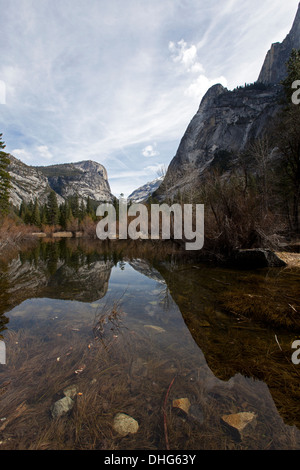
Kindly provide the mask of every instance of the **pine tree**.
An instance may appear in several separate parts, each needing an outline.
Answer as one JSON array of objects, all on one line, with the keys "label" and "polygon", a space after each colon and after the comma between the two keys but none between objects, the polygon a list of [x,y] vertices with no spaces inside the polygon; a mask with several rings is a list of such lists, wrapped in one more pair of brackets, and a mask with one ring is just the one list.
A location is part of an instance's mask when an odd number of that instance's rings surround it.
[{"label": "pine tree", "polygon": [[57,201],[56,193],[52,190],[49,194],[47,204],[47,221],[49,225],[57,225],[59,222],[59,209]]},{"label": "pine tree", "polygon": [[62,228],[65,230],[67,229],[68,221],[69,223],[72,218],[72,212],[69,201],[67,200],[66,199],[65,203],[61,204],[60,209],[60,220],[59,222]]},{"label": "pine tree", "polygon": [[35,199],[34,208],[33,206],[32,220],[32,224],[38,227],[42,226],[41,225],[41,218],[39,205],[37,199]]},{"label": "pine tree", "polygon": [[86,208],[86,211],[87,215],[88,215],[92,216],[93,214],[93,212],[91,202],[90,197],[88,196]]},{"label": "pine tree", "polygon": [[48,224],[47,223],[47,205],[45,204],[41,207],[40,212],[41,224],[42,225],[40,226]]},{"label": "pine tree", "polygon": [[10,160],[7,153],[3,152],[5,148],[5,144],[2,140],[2,135],[0,132],[0,214],[4,215],[8,213],[9,209],[9,201],[10,179],[10,175],[7,170]]},{"label": "pine tree", "polygon": [[70,202],[73,216],[75,219],[79,219],[80,215],[79,200],[78,195],[76,195],[72,197]]},{"label": "pine tree", "polygon": [[63,230],[67,229],[66,228],[66,222],[67,224],[66,217],[66,203],[64,203],[59,206],[60,211],[60,218],[59,223]]},{"label": "pine tree", "polygon": [[34,206],[32,202],[33,201],[30,201],[27,206],[25,214],[24,219],[25,224],[29,225],[32,224],[33,212]]},{"label": "pine tree", "polygon": [[19,211],[19,216],[24,222],[25,220],[26,215],[28,208],[27,210],[27,206],[25,202],[23,201],[22,200]]},{"label": "pine tree", "polygon": [[86,214],[86,207],[83,200],[81,200],[81,202],[79,212],[79,219],[81,222],[84,218]]}]

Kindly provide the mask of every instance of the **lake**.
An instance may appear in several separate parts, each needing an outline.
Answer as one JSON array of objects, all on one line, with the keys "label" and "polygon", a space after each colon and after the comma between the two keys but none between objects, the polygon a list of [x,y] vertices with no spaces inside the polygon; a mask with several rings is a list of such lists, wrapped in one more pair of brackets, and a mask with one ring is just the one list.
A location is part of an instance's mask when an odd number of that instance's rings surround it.
[{"label": "lake", "polygon": [[[24,449],[171,450],[300,449],[300,404],[299,381],[300,367],[292,363],[292,342],[299,338],[299,332],[270,327],[229,311],[222,305],[222,295],[232,291],[248,296],[259,295],[267,305],[275,288],[295,292],[299,285],[299,272],[291,269],[266,269],[253,272],[238,271],[209,264],[180,260],[177,254],[159,252],[156,248],[149,250],[137,242],[130,246],[123,244],[65,240],[40,243],[0,262],[0,449]],[[124,413],[138,423],[138,431],[123,436],[115,427],[115,418]],[[250,423],[239,433],[227,425],[226,416],[251,416]],[[53,405],[70,394],[66,390],[72,390],[68,411],[60,416],[53,416]]]}]

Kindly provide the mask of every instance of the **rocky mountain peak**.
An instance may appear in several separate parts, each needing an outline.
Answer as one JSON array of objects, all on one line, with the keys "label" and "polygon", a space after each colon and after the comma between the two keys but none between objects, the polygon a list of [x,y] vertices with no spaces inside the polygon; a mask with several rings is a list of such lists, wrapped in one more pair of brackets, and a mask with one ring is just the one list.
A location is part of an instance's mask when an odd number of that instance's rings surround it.
[{"label": "rocky mountain peak", "polygon": [[45,203],[51,190],[56,192],[58,202],[61,204],[67,198],[77,195],[80,199],[87,200],[88,196],[91,200],[101,202],[114,200],[110,188],[107,172],[104,166],[99,163],[92,161],[86,161],[41,167],[28,166],[10,154],[10,164],[8,168],[11,178],[11,186],[10,197],[11,203],[18,208],[23,201],[27,203],[32,202],[37,198],[41,204]]},{"label": "rocky mountain peak", "polygon": [[144,202],[160,187],[163,181],[164,177],[165,176],[161,176],[152,181],[147,183],[139,188],[133,192],[132,192],[128,198],[132,203],[137,204]]},{"label": "rocky mountain peak", "polygon": [[290,33],[289,34],[290,37],[293,42],[293,40],[297,41],[298,40],[299,42],[300,34],[300,3],[299,1],[298,9],[293,25]]},{"label": "rocky mountain peak", "polygon": [[74,167],[86,172],[92,173],[96,173],[103,177],[106,181],[108,178],[107,172],[104,166],[99,163],[89,160],[86,161],[78,162],[73,164]]},{"label": "rocky mountain peak", "polygon": [[228,91],[225,87],[220,84],[215,84],[208,90],[202,99],[199,110],[202,110],[208,106],[211,106],[212,101],[213,101],[220,95],[227,91]]},{"label": "rocky mountain peak", "polygon": [[[8,169],[11,179],[10,201],[15,207],[19,207],[23,200],[25,203],[34,202],[37,198],[41,204],[46,203],[48,195],[51,190],[48,180],[43,174],[43,173],[36,168],[27,165],[11,155],[9,155],[10,163]],[[63,202],[63,198],[58,196],[59,203]]]},{"label": "rocky mountain peak", "polygon": [[299,2],[298,10],[291,30],[282,43],[276,43],[272,44],[271,48],[268,52],[259,76],[258,81],[265,84],[279,84],[286,76],[286,63],[288,62],[292,49],[300,49],[300,4]]},{"label": "rocky mountain peak", "polygon": [[96,162],[88,160],[74,163],[59,164],[46,167],[38,167],[38,169],[43,175],[47,177],[50,187],[59,195],[65,199],[70,197],[76,195],[81,199],[87,199],[88,197],[93,200],[99,202],[110,201],[114,198],[111,193],[107,172],[104,166]]}]

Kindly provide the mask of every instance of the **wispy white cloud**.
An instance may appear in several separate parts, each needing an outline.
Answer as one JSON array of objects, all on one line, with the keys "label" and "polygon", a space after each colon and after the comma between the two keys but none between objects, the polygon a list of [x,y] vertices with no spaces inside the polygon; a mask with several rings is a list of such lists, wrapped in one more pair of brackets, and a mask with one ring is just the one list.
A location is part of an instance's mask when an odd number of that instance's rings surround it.
[{"label": "wispy white cloud", "polygon": [[164,167],[163,163],[156,163],[152,165],[149,165],[146,167],[145,168],[146,173],[150,175],[156,174],[156,175],[161,172],[163,167]]},{"label": "wispy white cloud", "polygon": [[46,145],[42,145],[37,147],[37,150],[42,160],[49,160],[53,159],[53,156],[49,149]]},{"label": "wispy white cloud", "polygon": [[152,157],[158,156],[159,154],[159,153],[156,149],[157,144],[155,143],[156,144],[146,146],[142,151],[142,155],[147,158]]},{"label": "wispy white cloud", "polygon": [[24,149],[20,149],[16,148],[18,149],[13,149],[11,153],[12,153],[12,155],[21,160],[25,163],[27,163],[31,162],[33,157],[31,153],[31,152],[28,151]]},{"label": "wispy white cloud", "polygon": [[33,147],[32,151],[23,148],[19,148],[13,149],[11,153],[17,158],[21,159],[21,160],[30,164],[33,160],[39,162],[41,166],[42,165],[45,164],[49,164],[49,161],[53,159],[53,155],[50,151],[48,147],[45,145],[38,145],[40,146]]},{"label": "wispy white cloud", "polygon": [[169,41],[169,49],[172,55],[173,61],[180,64],[183,68],[184,71],[195,73],[203,72],[204,70],[202,65],[199,61],[198,56],[197,46],[194,44],[189,45],[182,39],[175,44],[173,41]]},{"label": "wispy white cloud", "polygon": [[145,3],[138,0],[88,0],[84,3],[80,0],[44,0],[40,2],[32,0],[0,0],[1,53],[0,78],[6,84],[6,105],[0,105],[0,127],[9,151],[26,162],[38,165],[93,159],[106,165],[114,188],[132,185],[132,189],[155,176],[155,162],[145,171],[145,158],[159,159],[164,165],[168,165],[175,153],[186,128],[197,109],[202,96],[213,83],[220,82],[231,87],[257,79],[265,55],[272,42],[282,40],[290,28],[298,5],[298,0],[289,0],[288,4],[279,0],[191,0],[187,2],[179,0],[151,0]]},{"label": "wispy white cloud", "polygon": [[185,95],[196,98],[201,99],[205,93],[209,88],[215,84],[219,83],[226,87],[228,83],[226,78],[222,76],[214,79],[210,79],[204,75],[202,74],[201,74],[191,83],[185,91]]},{"label": "wispy white cloud", "polygon": [[220,83],[224,86],[227,86],[227,79],[223,76],[213,78],[209,78],[206,74],[203,65],[200,63],[198,53],[198,46],[194,44],[188,44],[183,38],[175,44],[172,40],[169,44],[169,49],[174,63],[180,65],[180,73],[189,73],[194,76],[187,81],[187,87],[184,91],[184,95],[195,99],[200,100],[209,88],[216,83]]}]

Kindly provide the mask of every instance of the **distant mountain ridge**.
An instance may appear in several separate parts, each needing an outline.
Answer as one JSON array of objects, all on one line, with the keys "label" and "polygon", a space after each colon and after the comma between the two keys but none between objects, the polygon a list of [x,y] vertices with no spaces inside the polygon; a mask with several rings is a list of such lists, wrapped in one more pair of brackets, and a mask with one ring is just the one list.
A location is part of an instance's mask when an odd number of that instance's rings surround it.
[{"label": "distant mountain ridge", "polygon": [[152,181],[147,183],[134,191],[131,194],[128,198],[129,201],[136,204],[143,202],[144,202],[159,188],[163,181],[164,177],[162,176]]},{"label": "distant mountain ridge", "polygon": [[77,195],[80,199],[85,200],[89,198],[94,201],[101,202],[111,202],[114,198],[111,192],[108,180],[107,172],[104,166],[96,162],[88,161],[40,167],[32,166],[27,165],[13,156],[9,154],[10,164],[8,168],[11,178],[11,182],[10,201],[15,207],[19,207],[23,200],[25,203],[34,202],[36,198],[42,204],[46,203],[50,191],[54,190],[57,196],[58,203],[62,203],[68,197]]},{"label": "distant mountain ridge", "polygon": [[39,171],[47,178],[50,186],[55,192],[65,199],[75,194],[82,199],[87,199],[88,197],[93,200],[100,202],[109,202],[113,199],[111,192],[107,172],[104,166],[94,161],[83,161],[81,162],[55,165],[43,167],[34,167]]}]

